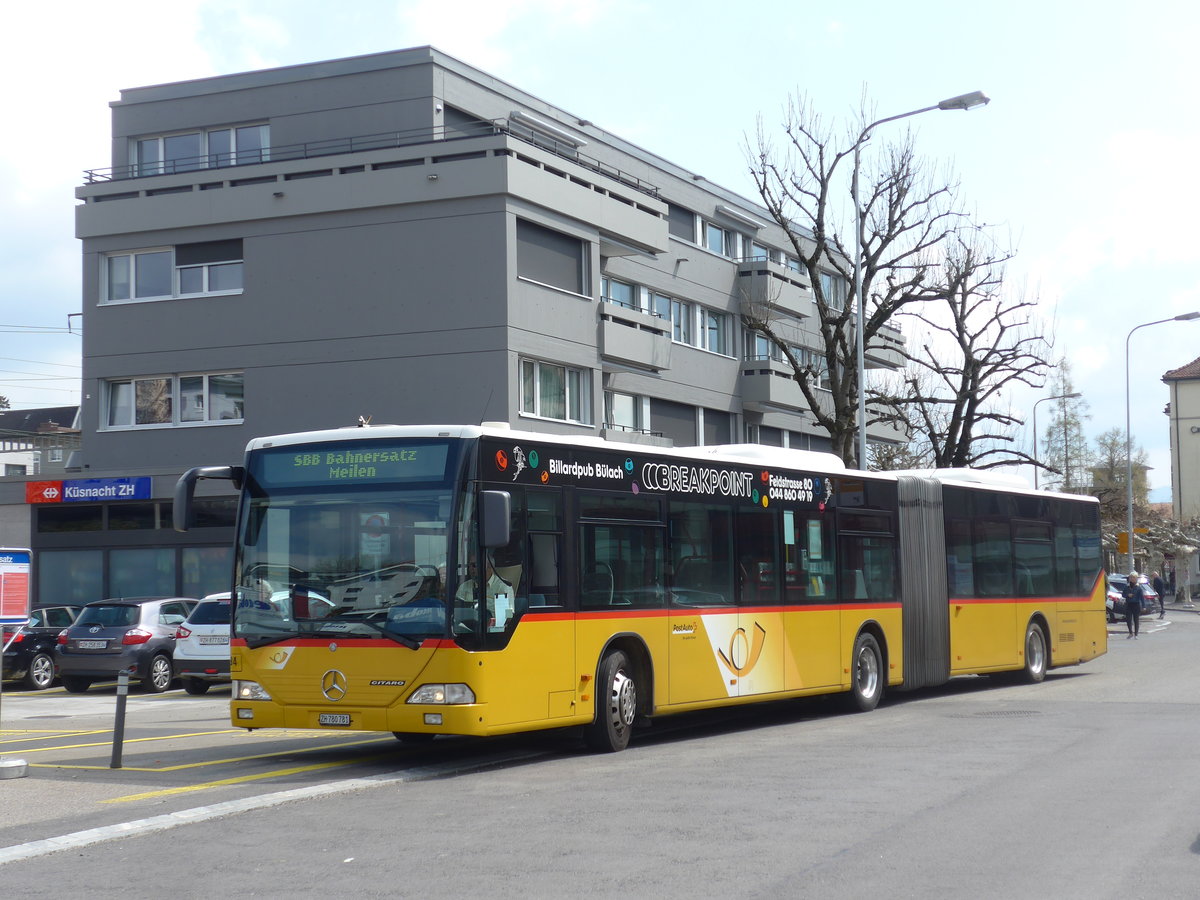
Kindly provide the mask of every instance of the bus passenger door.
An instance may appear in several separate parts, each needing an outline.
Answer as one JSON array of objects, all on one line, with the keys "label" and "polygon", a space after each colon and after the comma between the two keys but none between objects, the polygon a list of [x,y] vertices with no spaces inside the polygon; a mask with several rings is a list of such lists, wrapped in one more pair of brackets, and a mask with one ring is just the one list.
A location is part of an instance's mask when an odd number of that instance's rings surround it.
[{"label": "bus passenger door", "polygon": [[[959,672],[1016,665],[1021,644],[1018,636],[1012,560],[1012,544],[1008,522],[1000,519],[974,521],[957,519],[950,522],[948,540],[952,550],[950,572],[950,672]],[[974,537],[967,545],[968,534]]]}]

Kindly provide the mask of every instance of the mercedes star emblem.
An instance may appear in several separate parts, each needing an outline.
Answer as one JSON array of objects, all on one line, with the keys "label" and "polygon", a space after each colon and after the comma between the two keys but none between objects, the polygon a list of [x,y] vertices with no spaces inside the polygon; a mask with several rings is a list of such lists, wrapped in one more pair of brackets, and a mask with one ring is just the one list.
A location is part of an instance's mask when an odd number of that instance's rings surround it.
[{"label": "mercedes star emblem", "polygon": [[338,670],[330,669],[323,674],[321,681],[322,694],[331,702],[338,702],[346,695],[348,686],[346,676]]}]

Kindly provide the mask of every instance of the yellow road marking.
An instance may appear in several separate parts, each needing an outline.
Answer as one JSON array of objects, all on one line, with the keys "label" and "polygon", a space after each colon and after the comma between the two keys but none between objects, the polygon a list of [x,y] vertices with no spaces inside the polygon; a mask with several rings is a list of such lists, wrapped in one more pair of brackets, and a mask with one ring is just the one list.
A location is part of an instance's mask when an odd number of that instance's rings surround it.
[{"label": "yellow road marking", "polygon": [[195,785],[153,791],[100,801],[106,803],[118,803],[176,795],[272,778],[352,765],[382,759],[382,755],[351,760],[316,764],[308,766],[297,767],[252,775],[213,781]]},{"label": "yellow road marking", "polygon": [[[127,744],[168,740],[191,737],[206,736],[236,733],[236,730],[231,729],[219,731],[202,732],[127,739],[123,742]],[[112,741],[103,741],[47,747],[33,748],[23,752],[46,752],[55,750],[84,749],[94,747],[111,745]],[[102,734],[110,732],[105,731],[88,732],[84,733]]]},{"label": "yellow road marking", "polygon": [[[154,767],[122,766],[122,770],[142,772],[170,772],[210,766],[272,758],[292,754],[308,753],[376,743],[391,743],[389,738],[373,738],[328,745],[291,749],[231,758],[223,758],[168,766]],[[79,764],[30,764],[36,768],[91,770],[108,770],[110,766]]]},{"label": "yellow road marking", "polygon": [[[80,736],[110,733],[111,729],[97,729],[95,730],[70,730],[16,731],[12,730],[0,731],[0,735],[26,735],[26,737],[0,740],[0,744],[15,743],[36,739],[41,740],[47,740],[55,737],[72,736]],[[36,738],[28,737],[33,735],[40,735]]]}]

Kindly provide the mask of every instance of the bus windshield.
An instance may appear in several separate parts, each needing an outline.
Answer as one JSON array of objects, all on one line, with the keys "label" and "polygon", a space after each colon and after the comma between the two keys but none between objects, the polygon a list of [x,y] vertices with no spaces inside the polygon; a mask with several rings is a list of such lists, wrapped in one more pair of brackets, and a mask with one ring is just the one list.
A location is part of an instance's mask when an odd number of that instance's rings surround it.
[{"label": "bus windshield", "polygon": [[255,451],[248,462],[236,572],[237,602],[234,615],[234,635],[255,647],[301,635],[346,640],[384,637],[410,646],[447,632],[446,566],[453,512],[457,446],[444,441],[358,442],[342,445],[323,444]]}]

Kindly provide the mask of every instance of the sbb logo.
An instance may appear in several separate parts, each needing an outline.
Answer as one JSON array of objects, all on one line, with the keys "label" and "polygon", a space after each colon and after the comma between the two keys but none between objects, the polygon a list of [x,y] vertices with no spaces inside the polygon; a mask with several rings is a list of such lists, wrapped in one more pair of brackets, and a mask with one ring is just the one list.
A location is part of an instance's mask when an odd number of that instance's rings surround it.
[{"label": "sbb logo", "polygon": [[54,503],[61,502],[63,496],[62,481],[44,481],[42,482],[27,482],[26,487],[26,502],[31,504],[42,503]]}]

